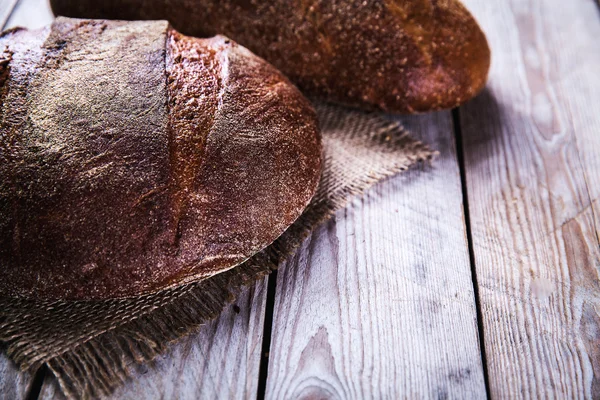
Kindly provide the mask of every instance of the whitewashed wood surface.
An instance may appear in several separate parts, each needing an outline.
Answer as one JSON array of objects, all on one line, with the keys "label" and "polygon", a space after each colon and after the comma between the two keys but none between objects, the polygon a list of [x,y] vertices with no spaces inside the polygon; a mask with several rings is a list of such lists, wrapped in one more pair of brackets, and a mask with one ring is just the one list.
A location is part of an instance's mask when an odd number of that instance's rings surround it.
[{"label": "whitewashed wood surface", "polygon": [[[482,95],[458,110],[465,165],[457,161],[454,130],[449,112],[401,118],[407,127],[442,153],[432,166],[424,166],[380,184],[312,235],[300,252],[278,272],[275,296],[266,388],[265,398],[486,398],[486,388],[492,398],[600,398],[600,256],[598,204],[600,192],[600,12],[594,0],[463,0],[479,21],[491,44],[493,61],[488,87]],[[260,282],[217,320],[178,344],[152,365],[139,368],[136,377],[118,390],[112,398],[258,398],[259,367],[267,284]],[[0,352],[0,399],[18,399],[27,397],[33,377],[20,373]],[[45,0],[20,0],[7,24],[38,28],[53,19]],[[59,397],[52,377],[46,377],[39,397],[47,399]],[[463,192],[467,195],[472,242],[466,238]],[[9,0],[0,0],[0,23],[6,18]],[[484,337],[486,361],[483,365],[478,334]],[[466,186],[461,186],[460,167],[466,175]],[[478,330],[476,304],[483,319]],[[469,244],[474,256],[474,266],[469,259]]]},{"label": "whitewashed wood surface", "polygon": [[4,26],[8,20],[18,0],[3,0],[0,4],[0,27]]},{"label": "whitewashed wood surface", "polygon": [[495,398],[600,398],[600,256],[597,226],[597,203],[600,186],[600,16],[596,2],[589,0],[530,0],[486,1],[464,0],[486,30],[492,48],[493,65],[487,89],[479,98],[460,109],[463,136],[469,207],[477,276],[480,292],[491,396]]},{"label": "whitewashed wood surface", "polygon": [[[113,399],[178,399],[182,400],[209,399],[239,399],[256,398],[263,329],[266,294],[266,278],[243,294],[214,321],[202,327],[198,333],[185,338],[153,363],[138,367],[133,377],[109,398]],[[55,379],[48,377],[45,381],[39,398],[47,400],[61,398]]]},{"label": "whitewashed wood surface", "polygon": [[279,271],[278,277],[266,398],[281,399],[306,398],[366,399],[429,398],[484,398],[486,394],[477,334],[476,312],[463,214],[460,174],[456,158],[452,122],[449,111],[404,119],[405,126],[417,136],[440,150],[440,156],[431,167],[422,167],[377,186],[363,198],[354,202],[333,221],[315,232],[303,248],[301,253]]},{"label": "whitewashed wood surface", "polygon": [[[50,0],[18,0],[16,6],[6,24],[6,28],[10,28],[18,26],[25,27],[31,29],[38,29],[50,23],[54,18],[48,2]],[[12,0],[0,0],[0,2],[9,2]]]}]

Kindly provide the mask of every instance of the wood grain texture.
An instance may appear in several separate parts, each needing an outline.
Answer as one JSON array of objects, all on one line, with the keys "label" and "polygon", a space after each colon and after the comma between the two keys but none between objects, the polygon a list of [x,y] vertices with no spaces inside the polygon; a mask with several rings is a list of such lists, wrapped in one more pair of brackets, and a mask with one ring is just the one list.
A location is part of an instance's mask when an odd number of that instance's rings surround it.
[{"label": "wood grain texture", "polygon": [[18,26],[30,29],[38,29],[51,23],[54,19],[48,0],[19,0],[11,15],[6,22],[5,29],[13,28]]},{"label": "wood grain texture", "polygon": [[323,228],[317,230],[302,248],[300,253],[281,268],[278,277],[266,399],[307,398],[482,398],[486,395],[478,340],[475,305],[463,214],[460,177],[454,147],[454,138],[450,114],[446,112],[403,119],[406,127],[442,153],[432,166],[424,166],[376,186],[363,199],[354,202]]},{"label": "wood grain texture", "polygon": [[499,1],[465,0],[487,33],[492,48],[493,62],[488,88],[483,94],[460,110],[476,271],[480,291],[491,394],[497,398],[600,398],[600,255],[598,237],[598,196],[600,192],[600,136],[600,79],[600,19],[595,1],[525,0]]},{"label": "wood grain texture", "polygon": [[[116,391],[109,399],[191,399],[256,399],[257,391],[267,285],[265,278],[246,291],[214,321],[202,327],[199,332],[181,340],[172,349],[149,365],[138,366],[132,378]],[[49,376],[45,382],[39,398],[46,400],[62,398],[54,378]]]},{"label": "wood grain texture", "polygon": [[[499,2],[463,0],[477,17],[491,42],[493,62],[488,91],[460,110],[477,277],[480,291],[492,397],[538,397],[587,398],[600,397],[600,255],[598,239],[600,184],[600,44],[600,17],[594,0],[531,0]],[[267,392],[268,398],[309,397],[345,398],[452,397],[485,397],[485,391],[477,341],[473,293],[464,234],[460,188],[448,113],[406,118],[407,127],[441,150],[441,156],[425,174],[415,170],[380,185],[312,236],[279,274]],[[231,307],[217,320],[178,345],[117,392],[113,398],[140,398],[255,397],[262,315],[249,311],[259,302],[264,309],[264,284],[238,302],[239,314]],[[40,27],[53,19],[45,0],[21,0],[7,26]],[[25,398],[31,377],[19,373],[0,352],[0,399]],[[42,398],[56,397],[53,380],[45,381]]]}]

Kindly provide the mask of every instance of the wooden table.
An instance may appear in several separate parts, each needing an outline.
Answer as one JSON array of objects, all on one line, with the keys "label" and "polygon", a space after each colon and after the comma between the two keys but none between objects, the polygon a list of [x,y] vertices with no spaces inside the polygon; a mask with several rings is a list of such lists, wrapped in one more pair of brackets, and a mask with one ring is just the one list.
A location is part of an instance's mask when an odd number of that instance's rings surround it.
[{"label": "wooden table", "polygon": [[[433,166],[422,166],[376,186],[312,235],[298,254],[273,275],[255,285],[217,319],[149,366],[139,368],[137,375],[112,397],[130,399],[151,398],[267,398],[271,399],[312,398],[600,398],[600,245],[599,241],[600,153],[600,11],[595,0],[464,0],[487,34],[494,55],[489,82],[482,95],[457,110],[399,118],[415,135],[441,151]],[[0,355],[0,398],[50,399],[57,395],[51,376],[19,374],[4,355]],[[0,0],[0,24],[39,27],[53,19],[45,0]]]}]

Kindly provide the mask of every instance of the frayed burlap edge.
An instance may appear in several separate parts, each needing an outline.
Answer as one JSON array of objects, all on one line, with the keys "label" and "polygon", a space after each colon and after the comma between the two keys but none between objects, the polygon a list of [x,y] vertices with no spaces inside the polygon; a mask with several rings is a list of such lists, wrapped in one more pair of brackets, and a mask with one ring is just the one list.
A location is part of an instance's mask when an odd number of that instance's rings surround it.
[{"label": "frayed burlap edge", "polygon": [[362,194],[370,186],[419,162],[429,160],[435,154],[427,146],[415,140],[398,124],[374,115],[318,103],[317,109],[323,134],[324,152],[324,167],[319,188],[313,200],[299,219],[273,244],[241,265],[208,279],[136,298],[91,302],[55,302],[43,303],[20,299],[0,299],[0,341],[7,343],[7,355],[23,370],[34,370],[45,363],[57,379],[63,393],[69,398],[85,398],[107,396],[129,377],[131,365],[148,362],[166,350],[170,344],[198,329],[200,325],[216,317],[236,296],[244,287],[254,283],[276,268],[298,248],[311,231],[345,205],[354,196]]}]

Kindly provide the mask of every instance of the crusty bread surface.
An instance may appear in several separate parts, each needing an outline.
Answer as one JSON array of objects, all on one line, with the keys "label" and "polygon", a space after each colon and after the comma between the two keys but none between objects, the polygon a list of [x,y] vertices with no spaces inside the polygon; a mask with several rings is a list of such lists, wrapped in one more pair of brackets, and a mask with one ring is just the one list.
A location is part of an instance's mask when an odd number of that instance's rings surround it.
[{"label": "crusty bread surface", "polygon": [[422,112],[455,107],[476,95],[485,85],[490,64],[490,51],[484,34],[468,10],[457,0],[248,0],[50,0],[55,14],[76,17],[120,19],[168,19],[180,32],[200,37],[224,34],[248,48],[274,65],[307,93],[345,104],[364,108],[406,113]]},{"label": "crusty bread surface", "polygon": [[58,18],[50,27],[37,31],[13,30],[0,34],[0,295],[48,299],[106,299],[140,295],[210,276],[239,264],[275,240],[300,214],[315,192],[320,172],[321,144],[314,110],[300,92],[274,67],[224,36],[196,40],[176,32],[165,21],[131,22]]}]

